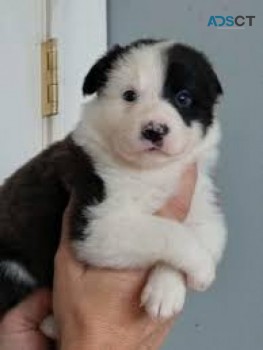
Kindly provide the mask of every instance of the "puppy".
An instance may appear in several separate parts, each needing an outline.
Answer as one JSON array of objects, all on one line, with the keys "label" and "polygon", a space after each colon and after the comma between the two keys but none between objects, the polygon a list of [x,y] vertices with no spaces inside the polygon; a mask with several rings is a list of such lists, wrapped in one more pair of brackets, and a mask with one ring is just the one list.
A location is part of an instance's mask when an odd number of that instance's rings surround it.
[{"label": "puppy", "polygon": [[[214,280],[216,267],[221,258],[226,239],[226,229],[222,212],[216,204],[215,187],[211,178],[211,170],[215,165],[220,134],[219,122],[214,115],[214,107],[222,91],[218,78],[207,58],[200,52],[188,46],[169,41],[141,40],[126,46],[115,46],[92,67],[85,79],[83,86],[83,95],[94,95],[93,99],[83,105],[81,119],[73,132],[62,141],[55,144],[30,161],[4,182],[0,190],[0,314],[6,312],[36,288],[46,286],[52,286],[54,256],[60,239],[62,214],[72,193],[77,198],[72,216],[71,239],[76,256],[82,262],[101,267],[120,268],[146,268],[154,266],[141,296],[141,302],[152,317],[168,318],[181,311],[184,303],[186,290],[184,275],[188,287],[198,291],[206,290]],[[198,165],[198,177],[190,211],[185,222],[181,223],[152,215],[170,198],[177,193],[179,179],[185,168],[194,162]]]}]

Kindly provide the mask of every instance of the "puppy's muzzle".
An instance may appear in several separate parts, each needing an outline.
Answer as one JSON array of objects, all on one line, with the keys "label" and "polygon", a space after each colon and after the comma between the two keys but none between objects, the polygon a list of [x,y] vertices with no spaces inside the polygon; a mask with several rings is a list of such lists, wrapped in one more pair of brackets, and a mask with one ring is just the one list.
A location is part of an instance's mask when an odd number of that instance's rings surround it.
[{"label": "puppy's muzzle", "polygon": [[165,137],[169,132],[169,127],[165,124],[159,123],[155,123],[151,121],[152,122],[147,123],[142,129],[141,134],[142,139],[149,141],[154,145],[161,147],[163,143],[163,140]]}]

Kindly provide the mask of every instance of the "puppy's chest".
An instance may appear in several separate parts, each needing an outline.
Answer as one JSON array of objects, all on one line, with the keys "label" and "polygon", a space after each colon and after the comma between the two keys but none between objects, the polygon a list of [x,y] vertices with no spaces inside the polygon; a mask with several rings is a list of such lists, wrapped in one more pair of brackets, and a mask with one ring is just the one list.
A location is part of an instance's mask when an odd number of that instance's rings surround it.
[{"label": "puppy's chest", "polygon": [[138,173],[121,170],[104,170],[100,171],[100,175],[104,182],[106,196],[103,202],[99,205],[100,209],[108,211],[124,210],[146,212],[153,212],[160,208],[167,199],[176,193],[179,174],[177,176],[177,172],[172,173],[167,170],[159,171],[138,172]]}]

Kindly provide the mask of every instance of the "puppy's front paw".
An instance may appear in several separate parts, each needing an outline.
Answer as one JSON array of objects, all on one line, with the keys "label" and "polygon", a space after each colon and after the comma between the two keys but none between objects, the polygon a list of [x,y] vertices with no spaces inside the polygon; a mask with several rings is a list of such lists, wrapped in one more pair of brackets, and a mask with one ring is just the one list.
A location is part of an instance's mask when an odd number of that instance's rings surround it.
[{"label": "puppy's front paw", "polygon": [[150,275],[146,285],[142,293],[141,298],[141,303],[145,308],[148,314],[153,318],[158,318],[165,319],[170,318],[182,311],[184,305],[186,290],[182,276],[177,272],[173,270],[168,267],[164,267],[160,268],[156,267]]},{"label": "puppy's front paw", "polygon": [[207,259],[203,259],[198,262],[192,271],[192,272],[187,274],[187,283],[188,287],[194,290],[199,291],[204,291],[208,289],[212,284],[215,278],[216,269],[215,264],[212,259],[208,258]]}]

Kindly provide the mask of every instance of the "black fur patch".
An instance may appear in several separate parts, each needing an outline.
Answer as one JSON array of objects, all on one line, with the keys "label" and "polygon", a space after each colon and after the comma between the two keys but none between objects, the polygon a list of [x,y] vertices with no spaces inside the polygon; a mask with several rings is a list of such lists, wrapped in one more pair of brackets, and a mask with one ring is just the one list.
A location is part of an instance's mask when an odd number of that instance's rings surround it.
[{"label": "black fur patch", "polygon": [[[198,121],[202,124],[204,133],[213,121],[213,108],[218,96],[223,93],[221,85],[210,63],[204,54],[188,46],[181,44],[175,44],[164,52],[165,58],[164,62],[167,62],[167,69],[163,92],[163,96],[178,109],[184,120],[186,125],[190,126],[192,121]],[[153,45],[164,40],[143,39],[134,42],[126,46],[122,46],[116,45],[105,55],[97,61],[85,78],[83,86],[83,95],[87,94],[100,93],[107,83],[109,76],[109,72],[113,69],[116,62],[129,52],[133,48],[138,48],[144,45]],[[175,102],[175,94],[182,89],[187,89],[192,93],[194,102],[190,108],[180,108]]]},{"label": "black fur patch", "polygon": [[134,42],[128,45],[124,46],[116,45],[107,52],[103,57],[99,59],[91,69],[87,75],[84,81],[82,90],[84,95],[91,94],[98,92],[105,86],[108,80],[108,74],[118,60],[126,54],[133,48],[137,48],[144,45],[154,45],[162,40],[148,39],[141,39]]},{"label": "black fur patch", "polygon": [[[163,96],[177,109],[188,127],[192,121],[198,121],[202,124],[204,131],[212,124],[213,118],[213,107],[219,95],[223,93],[222,88],[216,75],[211,65],[206,57],[201,53],[190,47],[180,44],[175,44],[164,53],[168,56],[166,77],[164,85]],[[176,104],[175,94],[184,89],[189,90],[193,97],[193,103],[190,108],[181,108]]]},{"label": "black fur patch", "polygon": [[96,62],[89,72],[85,78],[83,85],[82,92],[83,90],[83,95],[92,94],[101,90],[101,89],[106,83],[108,79],[107,74],[111,70],[113,65],[117,60],[119,58],[124,54],[125,50],[124,48],[116,44],[108,53]]},{"label": "black fur patch", "polygon": [[[81,239],[83,225],[87,223],[81,215],[80,208],[103,201],[104,195],[104,184],[100,177],[96,174],[92,160],[69,136],[65,140],[55,144],[30,161],[7,180],[0,189],[0,261],[11,260],[22,264],[37,281],[37,286],[51,286],[53,278],[53,261],[60,240],[62,216],[71,194],[74,193],[76,198],[76,207],[72,214],[72,239]],[[7,305],[12,305],[16,302],[20,301],[23,296],[28,293],[31,289],[19,284],[16,285],[17,289],[21,289],[21,293],[14,293],[15,287],[0,271],[0,310],[6,309]]]}]

